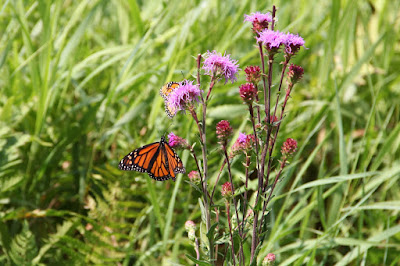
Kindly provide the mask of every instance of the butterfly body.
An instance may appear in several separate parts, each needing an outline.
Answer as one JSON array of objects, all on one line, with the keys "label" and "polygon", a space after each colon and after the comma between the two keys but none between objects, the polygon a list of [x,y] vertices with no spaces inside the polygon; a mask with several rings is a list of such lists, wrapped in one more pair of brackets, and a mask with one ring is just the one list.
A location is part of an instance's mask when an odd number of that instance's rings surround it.
[{"label": "butterfly body", "polygon": [[150,177],[158,181],[162,181],[170,179],[176,180],[175,179],[177,173],[185,173],[185,169],[181,160],[172,148],[169,146],[164,137],[163,136],[159,142],[155,142],[134,150],[124,157],[119,164],[119,169],[127,171],[135,171],[148,173]]}]

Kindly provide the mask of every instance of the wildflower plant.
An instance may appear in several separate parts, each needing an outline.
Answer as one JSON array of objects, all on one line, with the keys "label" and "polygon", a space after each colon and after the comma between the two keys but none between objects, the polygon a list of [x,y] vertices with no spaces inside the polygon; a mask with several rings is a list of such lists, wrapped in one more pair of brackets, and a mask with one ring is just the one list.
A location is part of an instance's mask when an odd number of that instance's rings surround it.
[{"label": "wildflower plant", "polygon": [[[258,253],[264,242],[268,215],[267,208],[279,180],[283,178],[282,173],[297,148],[297,141],[287,137],[280,149],[276,147],[285,111],[294,86],[303,76],[303,68],[289,63],[305,44],[304,40],[301,36],[275,30],[275,5],[271,13],[254,13],[245,16],[244,22],[251,22],[255,41],[259,50],[260,64],[244,67],[245,82],[237,85],[237,95],[248,110],[249,125],[247,134],[240,132],[237,140],[232,140],[234,130],[229,121],[223,120],[213,124],[215,129],[214,133],[218,141],[219,149],[224,159],[216,179],[211,183],[208,164],[209,148],[208,136],[213,133],[206,127],[207,109],[213,88],[219,83],[224,85],[229,81],[235,83],[241,70],[237,60],[229,54],[215,51],[207,51],[204,56],[199,54],[197,58],[197,81],[184,80],[180,87],[173,91],[167,100],[169,106],[176,110],[189,111],[197,126],[201,151],[200,159],[191,145],[185,140],[172,133],[168,136],[170,147],[189,149],[196,163],[196,169],[188,174],[189,183],[201,192],[200,208],[206,237],[199,238],[202,249],[200,254],[198,240],[194,235],[193,222],[187,222],[187,229],[191,224],[190,239],[195,241],[196,258],[189,256],[195,263],[204,262],[214,264],[221,258],[217,255],[226,251],[224,258],[227,264],[240,265],[273,264],[276,256],[272,253],[264,258],[258,258]],[[240,180],[234,177],[230,167],[233,159],[241,160],[244,156],[245,180]],[[250,175],[257,176],[257,187],[252,198],[248,197]],[[282,69],[274,71],[275,56],[279,53],[283,53]],[[272,77],[276,71],[280,73],[279,83],[273,86]],[[279,104],[281,89],[286,85],[283,102]],[[205,86],[200,74],[208,76],[209,86]],[[223,250],[218,248],[222,242],[227,248]],[[277,173],[271,181],[271,173],[276,170]],[[221,174],[226,166],[227,176]],[[226,220],[228,226],[223,226]],[[287,82],[283,82],[286,76]]]}]

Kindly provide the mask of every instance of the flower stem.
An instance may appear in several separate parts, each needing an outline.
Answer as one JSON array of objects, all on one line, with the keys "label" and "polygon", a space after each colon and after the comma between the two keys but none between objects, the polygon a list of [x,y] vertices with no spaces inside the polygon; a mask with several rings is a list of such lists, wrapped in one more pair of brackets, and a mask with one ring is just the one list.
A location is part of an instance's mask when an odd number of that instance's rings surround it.
[{"label": "flower stem", "polygon": [[226,210],[228,222],[229,228],[230,237],[231,241],[231,245],[232,259],[233,265],[236,265],[235,254],[234,246],[233,235],[231,222],[230,211],[230,207],[229,200],[226,200],[225,203]]},{"label": "flower stem", "polygon": [[[226,145],[222,145],[222,146],[225,156],[227,163],[228,172],[232,189],[233,200],[235,211],[237,221],[238,225],[240,224],[238,208],[237,207],[237,202],[235,196],[235,190],[234,186],[233,181],[229,159],[227,152]],[[242,241],[242,231],[240,226],[238,226],[238,230],[240,238],[241,238],[240,243],[240,254],[239,256],[241,262],[242,258],[244,262],[243,244]]]},{"label": "flower stem", "polygon": [[215,191],[216,188],[219,181],[220,177],[222,173],[222,171],[226,163],[226,159],[224,159],[223,163],[220,168],[218,175],[213,188],[213,191],[212,191],[210,199],[211,203],[213,203],[213,198]]},{"label": "flower stem", "polygon": [[275,104],[273,116],[277,115],[276,114],[278,104],[280,96],[281,87],[282,85],[283,79],[287,66],[289,62],[289,57],[286,57],[285,61],[284,62],[281,74],[281,76],[278,90],[277,95],[276,103]]},{"label": "flower stem", "polygon": [[[200,260],[199,244],[198,238],[196,236],[195,241],[195,245],[196,259],[199,260]],[[195,265],[198,266],[198,264]]]}]

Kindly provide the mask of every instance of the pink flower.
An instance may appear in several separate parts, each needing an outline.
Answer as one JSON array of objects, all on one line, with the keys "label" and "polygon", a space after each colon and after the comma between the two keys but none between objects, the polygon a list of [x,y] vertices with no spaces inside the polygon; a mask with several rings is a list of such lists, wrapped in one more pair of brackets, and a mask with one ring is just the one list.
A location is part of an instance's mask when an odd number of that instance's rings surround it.
[{"label": "pink flower", "polygon": [[223,57],[220,52],[218,54],[215,50],[211,52],[208,51],[204,57],[205,59],[202,68],[206,71],[205,73],[213,77],[221,78],[225,78],[225,85],[229,79],[232,83],[237,80],[237,73],[239,69],[238,61],[231,59],[229,53],[227,56],[225,51]]},{"label": "pink flower", "polygon": [[285,46],[285,52],[290,55],[294,55],[300,48],[302,45],[304,48],[305,43],[304,39],[301,36],[292,34],[293,33],[287,33],[286,37]]},{"label": "pink flower", "polygon": [[190,181],[194,183],[199,183],[201,179],[200,180],[200,175],[198,171],[191,171],[188,175]]},{"label": "pink flower", "polygon": [[170,147],[180,149],[178,148],[186,149],[190,149],[190,147],[186,139],[184,139],[176,135],[172,132],[171,131],[168,135],[169,145]]},{"label": "pink flower", "polygon": [[253,32],[257,34],[257,33],[263,31],[261,30],[267,29],[270,22],[272,22],[272,17],[270,13],[263,14],[259,12],[255,12],[257,13],[253,13],[250,15],[245,15],[245,17],[244,21],[249,21],[252,23],[253,29],[252,27]]},{"label": "pink flower", "polygon": [[275,260],[275,255],[273,253],[269,253],[263,260],[262,265],[265,266],[273,265]]},{"label": "pink flower", "polygon": [[261,77],[261,71],[259,66],[249,66],[247,67],[246,67],[244,71],[245,71],[246,75],[246,81],[250,82],[254,84],[256,84],[260,81]]},{"label": "pink flower", "polygon": [[227,144],[226,143],[227,139],[230,137],[233,131],[232,127],[231,127],[229,122],[225,120],[221,120],[218,124],[217,123],[216,130],[217,138],[221,141],[219,142]]},{"label": "pink flower", "polygon": [[232,184],[229,182],[227,182],[223,184],[222,187],[221,193],[223,197],[228,198],[232,197]]},{"label": "pink flower", "polygon": [[239,135],[237,139],[233,145],[232,144],[231,155],[230,157],[233,157],[241,152],[248,152],[254,147],[255,143],[255,138],[253,134],[251,134],[247,135],[243,133],[239,133]]},{"label": "pink flower", "polygon": [[262,31],[257,39],[257,41],[262,43],[266,48],[269,52],[277,52],[281,45],[282,45],[286,44],[286,40],[287,38],[286,34],[276,31],[266,29]]},{"label": "pink flower", "polygon": [[193,81],[189,81],[185,80],[181,82],[179,87],[171,92],[166,102],[169,107],[177,111],[180,110],[185,110],[189,108],[190,107],[194,107],[195,103],[199,102],[200,98],[200,95],[202,92],[198,87],[197,85],[193,85]]},{"label": "pink flower", "polygon": [[253,102],[256,98],[258,92],[253,83],[247,83],[240,86],[239,89],[240,96],[244,102],[249,104]]},{"label": "pink flower", "polygon": [[287,139],[283,144],[281,150],[283,156],[289,156],[293,154],[296,151],[297,147],[297,141],[291,138],[287,138]]},{"label": "pink flower", "polygon": [[195,230],[196,230],[196,224],[191,220],[187,220],[185,223],[185,227],[186,231]]}]

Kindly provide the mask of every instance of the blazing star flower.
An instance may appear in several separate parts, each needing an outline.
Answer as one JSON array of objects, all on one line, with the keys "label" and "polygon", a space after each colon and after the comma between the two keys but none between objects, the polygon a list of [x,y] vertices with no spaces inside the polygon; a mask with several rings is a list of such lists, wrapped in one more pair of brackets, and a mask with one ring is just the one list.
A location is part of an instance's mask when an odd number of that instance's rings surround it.
[{"label": "blazing star flower", "polygon": [[297,83],[303,76],[304,72],[304,70],[302,67],[292,64],[289,67],[288,76],[289,82],[293,84]]},{"label": "blazing star flower", "polygon": [[219,53],[217,53],[214,49],[213,53],[208,51],[204,57],[205,59],[202,67],[206,72],[206,74],[215,77],[221,78],[225,78],[225,85],[229,79],[232,83],[237,80],[237,73],[239,69],[238,61],[231,59],[229,53],[227,56],[225,51],[223,56]]},{"label": "blazing star flower", "polygon": [[232,127],[230,125],[229,121],[223,120],[222,120],[217,124],[216,129],[217,138],[221,141],[219,142],[223,144],[225,143],[225,145],[228,138],[229,138],[233,131]]},{"label": "blazing star flower", "polygon": [[221,193],[223,197],[228,198],[232,197],[232,184],[229,182],[227,182],[223,184],[222,187]]},{"label": "blazing star flower", "polygon": [[275,260],[275,255],[272,253],[270,253],[263,259],[262,266],[266,266],[273,265]]},{"label": "blazing star flower", "polygon": [[178,148],[186,149],[186,148],[190,149],[190,147],[186,139],[184,139],[176,135],[172,132],[171,131],[168,135],[168,137],[169,143],[168,143],[170,147],[180,149]]},{"label": "blazing star flower", "polygon": [[257,41],[262,43],[266,48],[269,52],[277,52],[280,46],[286,44],[287,35],[278,31],[275,31],[266,29],[261,32],[259,38],[258,36]]},{"label": "blazing star flower", "polygon": [[253,13],[250,15],[245,15],[244,23],[245,21],[249,21],[252,23],[253,27],[252,29],[254,33],[258,34],[258,32],[260,32],[265,29],[267,29],[270,22],[272,22],[272,17],[270,13],[263,14],[259,12],[255,12],[257,13]]},{"label": "blazing star flower", "polygon": [[183,80],[185,81],[181,82],[179,87],[171,92],[168,98],[167,102],[167,106],[175,110],[183,110],[183,111],[189,108],[194,108],[195,103],[199,102],[200,98],[200,95],[203,91],[199,89],[197,85],[193,85],[193,81]]},{"label": "blazing star flower", "polygon": [[201,179],[200,180],[200,175],[198,171],[191,171],[188,175],[190,181],[194,183],[199,183]]},{"label": "blazing star flower", "polygon": [[306,47],[304,46],[305,42],[304,40],[301,36],[292,34],[293,33],[287,33],[286,37],[285,46],[285,51],[289,56],[293,55],[299,50],[301,46]]},{"label": "blazing star flower", "polygon": [[240,96],[245,103],[250,104],[255,100],[258,92],[254,85],[251,83],[247,83],[240,86],[239,89]]},{"label": "blazing star flower", "polygon": [[259,66],[249,66],[247,67],[246,67],[244,71],[245,71],[246,75],[246,81],[250,82],[254,84],[256,84],[260,81],[261,77],[261,71]]},{"label": "blazing star flower", "polygon": [[287,138],[287,139],[283,144],[281,150],[283,156],[287,156],[291,155],[296,151],[297,147],[297,141],[291,138]]}]

